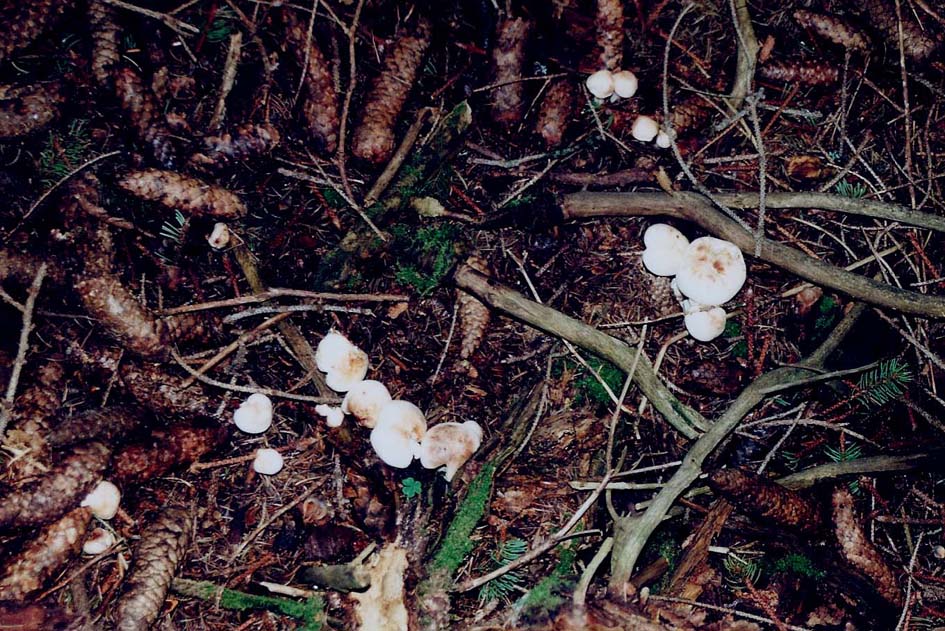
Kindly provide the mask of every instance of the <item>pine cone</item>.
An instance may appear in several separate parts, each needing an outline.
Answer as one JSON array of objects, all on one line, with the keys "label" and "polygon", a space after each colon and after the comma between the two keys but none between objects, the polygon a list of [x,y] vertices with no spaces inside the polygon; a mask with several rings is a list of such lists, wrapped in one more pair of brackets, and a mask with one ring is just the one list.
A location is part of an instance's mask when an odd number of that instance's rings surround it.
[{"label": "pine cone", "polygon": [[623,62],[624,33],[623,26],[624,17],[623,10],[623,0],[597,0],[596,26],[597,30],[597,45],[600,50],[600,58],[601,69],[616,71],[622,68]]},{"label": "pine cone", "polygon": [[0,578],[0,600],[21,601],[41,589],[47,580],[53,576],[77,554],[81,546],[84,535],[92,516],[89,508],[77,508],[42,530],[35,539],[16,552],[12,558],[8,560]]},{"label": "pine cone", "polygon": [[92,42],[92,58],[91,65],[93,74],[100,87],[110,92],[114,89],[112,76],[120,64],[120,29],[116,21],[114,8],[102,0],[89,0],[87,12]]},{"label": "pine cone", "polygon": [[[337,148],[339,125],[338,100],[330,64],[313,37],[308,37],[307,21],[301,21],[292,10],[286,12],[286,40],[297,60],[299,67],[305,69],[304,94],[301,112],[309,133],[313,140],[327,153],[333,153]],[[306,47],[309,55],[306,61]]]},{"label": "pine cone", "polygon": [[236,219],[246,215],[248,209],[239,198],[231,192],[198,179],[175,172],[156,169],[147,169],[129,173],[119,180],[118,185],[126,191],[140,198],[157,202],[171,209],[175,209],[197,216],[206,216],[223,219]]},{"label": "pine cone", "polygon": [[174,148],[170,140],[170,131],[162,118],[153,93],[143,82],[137,71],[129,67],[122,67],[111,73],[119,103],[141,141],[145,143],[157,161],[168,168],[173,167],[176,158]]},{"label": "pine cone", "polygon": [[125,591],[116,604],[115,627],[118,631],[146,631],[157,619],[178,566],[183,559],[189,543],[191,511],[178,507],[163,508],[156,520],[143,531],[135,554],[133,566],[127,578]]},{"label": "pine cone", "polygon": [[815,60],[781,62],[777,61],[770,61],[758,67],[758,72],[762,78],[780,82],[790,82],[795,81],[805,85],[826,85],[834,83],[838,80],[839,74],[838,69],[823,61]]},{"label": "pine cone", "polygon": [[806,532],[816,532],[822,524],[822,515],[816,504],[794,491],[789,490],[770,480],[736,469],[725,469],[715,472],[709,479],[709,486],[741,511],[777,526],[783,526]]},{"label": "pine cone", "polygon": [[24,2],[7,2],[0,13],[0,61],[4,60],[14,52],[29,45],[59,18],[71,1],[67,0],[32,0]]},{"label": "pine cone", "polygon": [[147,440],[128,445],[117,452],[112,470],[112,476],[116,483],[127,485],[134,485],[160,476],[177,467],[190,464],[217,447],[228,437],[227,427],[215,422],[183,423],[163,428],[155,428]]},{"label": "pine cone", "polygon": [[280,135],[277,129],[269,124],[255,124],[249,123],[239,127],[232,133],[228,133],[218,136],[208,136],[203,139],[204,150],[193,155],[190,160],[191,165],[199,168],[213,170],[221,170],[229,167],[237,162],[244,161],[270,152],[280,142]]},{"label": "pine cone", "polygon": [[870,46],[870,41],[864,33],[848,22],[836,16],[817,13],[802,9],[794,11],[795,20],[802,26],[812,31],[817,35],[848,49],[866,51]]},{"label": "pine cone", "polygon": [[492,92],[492,114],[495,122],[506,127],[519,123],[522,119],[524,111],[524,87],[521,81],[525,59],[525,47],[531,24],[522,18],[510,18],[499,23],[492,54],[494,71],[494,83],[499,84]]},{"label": "pine cone", "polygon": [[699,96],[690,96],[674,107],[671,113],[671,121],[674,131],[680,135],[697,131],[710,119],[713,113],[713,109]]},{"label": "pine cone", "polygon": [[[462,291],[457,291],[457,300],[458,318],[461,336],[460,359],[465,360],[469,359],[478,349],[487,331],[491,318],[491,313],[489,308],[469,293]],[[487,276],[491,275],[486,261],[478,256],[470,256],[466,261],[467,265]]]},{"label": "pine cone", "polygon": [[60,108],[65,100],[62,85],[57,82],[20,87],[0,87],[0,139],[18,138],[43,129],[58,117]]},{"label": "pine cone", "polygon": [[140,304],[135,296],[124,286],[119,278],[112,274],[83,277],[75,283],[75,289],[87,313],[102,324],[111,336],[117,340],[125,349],[143,357],[156,360],[166,359],[168,355],[167,337],[163,328],[148,309]]},{"label": "pine cone", "polygon": [[[895,3],[891,0],[864,0],[859,3],[853,3],[865,17],[886,39],[893,51],[899,49],[899,21],[897,17]],[[930,59],[939,48],[941,43],[927,34],[911,15],[907,4],[902,4],[901,8],[903,40],[903,51],[905,55],[915,61],[922,62]]]},{"label": "pine cone", "polygon": [[832,501],[834,533],[839,544],[842,556],[857,570],[866,575],[882,597],[894,607],[901,606],[903,595],[893,571],[864,531],[855,511],[853,497],[845,487],[838,487],[833,494]]},{"label": "pine cone", "polygon": [[128,393],[141,405],[159,416],[180,417],[184,418],[211,413],[211,401],[198,383],[183,388],[184,379],[163,371],[155,365],[122,362],[120,370],[120,377]]},{"label": "pine cone", "polygon": [[562,142],[566,131],[578,104],[576,87],[568,79],[555,80],[548,89],[542,101],[538,115],[536,125],[537,132],[543,139],[547,148],[553,148],[559,146]]},{"label": "pine cone", "polygon": [[128,406],[115,406],[103,409],[97,408],[88,410],[72,416],[65,415],[58,418],[46,436],[46,442],[53,448],[62,448],[82,441],[99,440],[105,443],[110,443],[116,438],[129,433],[141,426],[145,421],[147,416],[143,410]]},{"label": "pine cone", "polygon": [[352,140],[352,154],[360,158],[375,163],[382,163],[388,160],[394,149],[394,127],[419,72],[424,55],[430,43],[432,25],[425,19],[421,18],[412,34],[400,36],[393,48],[385,57],[383,68],[374,80],[363,111],[361,121],[355,130]]}]

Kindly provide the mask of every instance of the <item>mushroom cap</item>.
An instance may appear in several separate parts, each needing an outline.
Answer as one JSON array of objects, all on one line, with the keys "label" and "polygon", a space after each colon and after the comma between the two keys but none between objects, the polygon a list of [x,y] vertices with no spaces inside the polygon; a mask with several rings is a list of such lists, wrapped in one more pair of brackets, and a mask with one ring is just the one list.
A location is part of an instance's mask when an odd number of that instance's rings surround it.
[{"label": "mushroom cap", "polygon": [[625,98],[632,98],[637,91],[638,87],[638,80],[636,76],[632,71],[626,70],[622,70],[613,74],[614,92],[618,97]]},{"label": "mushroom cap", "polygon": [[447,481],[451,480],[457,471],[478,449],[481,444],[482,436],[482,430],[480,425],[472,420],[461,423],[445,422],[428,429],[420,444],[418,454],[422,466],[429,469],[433,469],[445,466],[444,474]]},{"label": "mushroom cap", "polygon": [[642,261],[647,270],[658,276],[672,276],[677,273],[682,256],[689,246],[689,241],[678,229],[666,224],[658,223],[650,226],[645,232],[643,237],[646,248],[642,257]]},{"label": "mushroom cap", "polygon": [[634,139],[644,142],[652,142],[659,132],[659,125],[656,120],[648,116],[642,115],[637,117],[632,126],[631,130],[631,134]]},{"label": "mushroom cap", "polygon": [[112,532],[103,528],[95,528],[83,544],[82,549],[83,553],[89,555],[98,555],[107,550],[115,543],[116,539]]},{"label": "mushroom cap", "polygon": [[363,380],[366,375],[369,365],[369,359],[366,353],[350,342],[346,337],[334,331],[330,331],[319,343],[316,352],[316,364],[319,369],[326,373],[326,383],[329,387],[338,392],[346,392],[357,383]]},{"label": "mushroom cap", "polygon": [[210,246],[215,249],[223,249],[229,242],[230,236],[227,224],[219,222],[214,224],[211,233],[208,235],[207,240]]},{"label": "mushroom cap", "polygon": [[593,73],[586,78],[586,86],[593,96],[599,99],[604,99],[610,97],[614,92],[615,87],[613,74],[608,70],[604,69]]},{"label": "mushroom cap", "polygon": [[274,475],[283,469],[284,463],[283,457],[277,450],[269,448],[258,448],[253,463],[253,469],[258,473],[265,475]]},{"label": "mushroom cap", "polygon": [[344,418],[344,413],[341,407],[326,405],[328,404],[320,404],[316,406],[315,411],[320,415],[326,419],[326,425],[330,427],[339,427],[343,424]]},{"label": "mushroom cap", "polygon": [[341,357],[351,349],[354,345],[343,335],[334,330],[330,330],[317,345],[315,357],[316,364],[319,370],[323,372],[329,372],[335,369],[338,365]]},{"label": "mushroom cap", "polygon": [[691,242],[684,253],[677,274],[676,280],[679,291],[693,301],[703,305],[716,306],[721,305],[730,300],[737,294],[745,282],[747,273],[744,259],[740,250],[733,243],[712,237],[701,237]]},{"label": "mushroom cap", "polygon": [[398,468],[405,468],[409,467],[419,446],[419,442],[425,435],[427,426],[425,417],[420,409],[412,403],[400,400],[393,400],[385,405],[380,412],[375,426],[372,430],[370,438],[372,446],[380,459],[388,465]]},{"label": "mushroom cap", "polygon": [[374,380],[364,380],[354,385],[347,393],[341,405],[342,413],[353,415],[364,427],[371,428],[375,426],[381,410],[387,403],[391,402],[392,398],[388,390],[381,382]]},{"label": "mushroom cap", "polygon": [[271,425],[273,416],[273,408],[272,403],[268,396],[260,393],[254,393],[245,400],[233,414],[233,421],[241,431],[252,434],[264,433]]},{"label": "mushroom cap", "polygon": [[655,143],[657,147],[665,149],[671,147],[671,140],[668,134],[664,131],[660,131],[657,135],[655,139]]},{"label": "mushroom cap", "polygon": [[726,325],[726,313],[721,307],[700,305],[688,300],[683,303],[685,315],[684,321],[687,330],[694,339],[704,342],[711,341],[723,333]]},{"label": "mushroom cap", "polygon": [[120,504],[121,494],[117,486],[109,481],[102,481],[81,501],[81,506],[88,507],[94,516],[103,520],[108,520],[113,518],[117,512]]}]

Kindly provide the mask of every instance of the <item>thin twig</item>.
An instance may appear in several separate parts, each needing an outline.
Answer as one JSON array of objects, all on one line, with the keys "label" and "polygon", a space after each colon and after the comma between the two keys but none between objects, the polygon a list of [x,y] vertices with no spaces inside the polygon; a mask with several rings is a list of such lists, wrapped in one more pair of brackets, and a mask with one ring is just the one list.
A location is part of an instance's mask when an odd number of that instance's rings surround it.
[{"label": "thin twig", "polygon": [[322,301],[351,302],[407,302],[410,297],[397,294],[349,294],[326,292],[314,292],[306,290],[283,288],[269,288],[259,293],[228,299],[207,302],[171,308],[160,311],[160,315],[175,315],[199,311],[230,307],[263,302],[282,297],[295,297]]},{"label": "thin twig", "polygon": [[427,117],[433,109],[427,107],[421,109],[417,114],[415,121],[407,131],[396,150],[383,171],[378,177],[364,199],[363,205],[370,208],[381,196],[389,185],[410,153],[419,136]]},{"label": "thin twig", "polygon": [[282,507],[260,523],[258,527],[244,539],[230,556],[229,561],[231,563],[240,557],[252,541],[253,541],[273,523],[277,519],[307,499],[317,491],[317,487],[313,487],[300,495],[294,500],[288,504]]},{"label": "thin twig", "polygon": [[[354,13],[351,24],[347,30],[349,59],[349,78],[342,109],[340,123],[337,162],[343,187],[349,199],[353,202],[354,196],[347,176],[346,155],[347,120],[349,115],[352,96],[357,82],[356,49],[356,31],[364,4],[364,0],[359,0]],[[375,228],[375,232],[381,232]]]},{"label": "thin twig", "polygon": [[226,99],[233,87],[237,73],[239,63],[242,44],[242,32],[237,30],[230,36],[229,45],[222,75],[219,96],[209,123],[209,129],[216,129],[221,125],[225,111]]},{"label": "thin twig", "polygon": [[155,11],[119,0],[105,0],[105,3],[130,11],[134,12],[159,21],[163,23],[176,32],[180,34],[196,34],[200,33],[200,29],[167,14]]}]

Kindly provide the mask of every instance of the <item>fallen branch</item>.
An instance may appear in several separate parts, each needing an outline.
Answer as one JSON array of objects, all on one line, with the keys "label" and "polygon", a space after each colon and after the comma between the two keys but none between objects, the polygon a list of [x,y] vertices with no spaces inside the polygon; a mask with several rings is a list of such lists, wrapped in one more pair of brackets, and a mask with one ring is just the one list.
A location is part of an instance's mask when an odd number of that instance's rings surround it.
[{"label": "fallen branch", "polygon": [[[564,196],[561,205],[564,219],[580,219],[609,216],[646,216],[663,215],[692,221],[714,235],[732,242],[747,254],[753,255],[757,249],[755,236],[724,215],[702,196],[692,193],[678,193],[672,196],[664,193],[577,193]],[[833,265],[817,260],[795,249],[769,239],[761,239],[757,257],[815,283],[849,295],[859,300],[911,314],[935,318],[945,318],[945,297],[928,295],[900,288],[846,271]],[[772,201],[773,194],[767,197],[768,206],[775,207]],[[748,204],[751,197],[744,197],[743,203]],[[841,212],[850,212],[848,206]],[[875,212],[876,206],[869,206]]]},{"label": "fallen branch", "polygon": [[201,599],[221,608],[240,611],[250,609],[264,609],[280,613],[304,622],[304,629],[311,631],[323,628],[325,615],[323,600],[319,597],[312,597],[302,602],[279,597],[252,594],[219,586],[209,581],[198,581],[175,577],[170,588],[177,594]]}]

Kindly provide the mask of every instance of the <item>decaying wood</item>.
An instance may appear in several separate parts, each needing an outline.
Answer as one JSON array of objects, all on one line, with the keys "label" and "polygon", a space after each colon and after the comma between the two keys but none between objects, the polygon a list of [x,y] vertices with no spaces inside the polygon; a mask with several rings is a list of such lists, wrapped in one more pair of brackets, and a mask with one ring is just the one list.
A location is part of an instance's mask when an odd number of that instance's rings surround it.
[{"label": "decaying wood", "polygon": [[854,568],[868,578],[881,596],[892,606],[897,607],[901,605],[903,598],[902,590],[899,586],[894,572],[866,533],[856,513],[853,497],[845,487],[837,487],[832,496],[833,518],[833,530],[843,558]]},{"label": "decaying wood", "polygon": [[400,35],[390,51],[385,57],[383,67],[372,83],[360,121],[352,137],[352,154],[360,158],[375,163],[385,162],[394,150],[394,126],[405,104],[410,91],[416,81],[426,51],[429,46],[433,26],[424,18],[420,18],[412,32]]},{"label": "decaying wood", "polygon": [[65,96],[62,85],[57,82],[22,87],[0,86],[0,139],[9,139],[21,137],[43,129],[57,118],[61,107],[65,100]]},{"label": "decaying wood", "polygon": [[606,69],[613,72],[623,68],[624,24],[623,0],[597,0],[596,26],[597,30],[597,46],[600,51],[599,59],[600,63],[600,69]]},{"label": "decaying wood", "polygon": [[124,446],[115,455],[111,476],[119,484],[132,485],[158,477],[175,468],[192,463],[224,442],[229,435],[228,427],[214,421],[200,421],[187,423],[182,422],[165,427],[152,429],[150,438]]},{"label": "decaying wood", "polygon": [[92,45],[92,56],[91,60],[92,72],[100,88],[107,92],[112,92],[114,88],[113,81],[113,75],[120,64],[120,29],[115,18],[115,9],[109,4],[103,0],[89,0],[87,9]]},{"label": "decaying wood", "polygon": [[81,547],[84,534],[92,517],[90,509],[82,507],[73,510],[41,530],[35,538],[18,551],[7,561],[0,579],[0,600],[21,602],[42,588],[46,582],[76,554]]},{"label": "decaying wood", "polygon": [[111,450],[99,441],[77,445],[44,475],[10,490],[0,497],[0,528],[19,528],[41,525],[56,519],[77,506],[88,492],[102,479],[110,459]]},{"label": "decaying wood", "polygon": [[819,60],[800,60],[784,61],[770,60],[757,68],[757,72],[762,78],[777,82],[796,82],[806,85],[828,85],[837,82],[839,75],[839,71],[837,67],[825,61]]},{"label": "decaying wood", "polygon": [[523,18],[509,18],[503,20],[498,24],[495,44],[492,50],[493,73],[496,86],[492,91],[492,115],[495,122],[506,127],[520,123],[524,113],[524,87],[521,81],[525,62],[525,49],[531,24]]},{"label": "decaying wood", "polygon": [[285,33],[287,46],[296,58],[297,63],[304,75],[301,115],[308,133],[317,146],[318,150],[331,154],[337,149],[338,137],[340,124],[338,99],[330,63],[313,37],[309,37],[307,20],[301,20],[293,10],[287,10],[285,15],[286,27]]},{"label": "decaying wood", "polygon": [[168,168],[172,168],[176,161],[176,151],[171,141],[171,133],[151,90],[144,82],[136,69],[125,66],[115,69],[112,73],[112,79],[118,102],[138,136],[159,163]]},{"label": "decaying wood", "polygon": [[762,520],[775,527],[781,526],[806,533],[815,533],[820,529],[823,519],[820,507],[813,501],[767,478],[750,474],[738,469],[730,468],[714,472],[709,478],[709,486],[742,512]]},{"label": "decaying wood", "polygon": [[119,631],[145,631],[157,620],[172,580],[179,564],[183,559],[189,543],[191,512],[187,509],[179,507],[162,508],[156,519],[142,531],[140,541],[135,551],[132,569],[127,577],[125,591],[116,604],[115,613],[115,628]]},{"label": "decaying wood", "polygon": [[269,124],[258,124],[248,123],[239,127],[232,132],[216,136],[208,136],[203,139],[203,150],[191,157],[190,162],[193,166],[204,169],[219,170],[229,167],[236,163],[267,154],[280,142],[280,135],[277,129]]},{"label": "decaying wood", "polygon": [[29,45],[58,19],[67,7],[72,4],[71,0],[35,0],[28,2],[5,2],[0,9],[0,61],[5,60],[13,53]]},{"label": "decaying wood", "polygon": [[192,177],[186,176],[176,172],[157,169],[147,169],[128,173],[117,182],[120,187],[131,194],[146,200],[157,202],[171,209],[176,209],[197,216],[206,216],[221,219],[236,219],[245,216],[248,211],[244,203],[233,193],[227,190]]},{"label": "decaying wood", "polygon": [[868,49],[870,45],[869,38],[859,29],[840,17],[833,15],[818,13],[803,9],[799,9],[794,12],[795,20],[802,26],[809,29],[817,35],[848,49],[864,51]]}]

